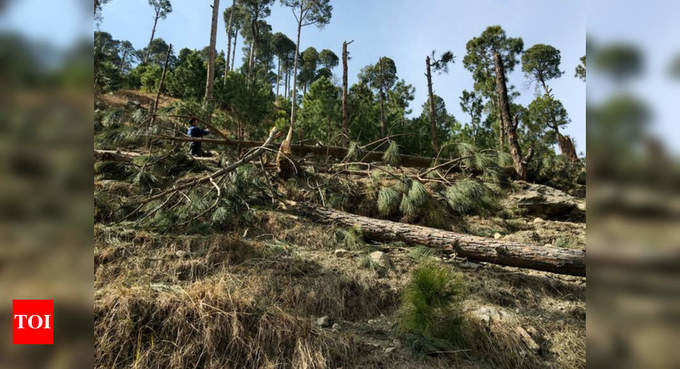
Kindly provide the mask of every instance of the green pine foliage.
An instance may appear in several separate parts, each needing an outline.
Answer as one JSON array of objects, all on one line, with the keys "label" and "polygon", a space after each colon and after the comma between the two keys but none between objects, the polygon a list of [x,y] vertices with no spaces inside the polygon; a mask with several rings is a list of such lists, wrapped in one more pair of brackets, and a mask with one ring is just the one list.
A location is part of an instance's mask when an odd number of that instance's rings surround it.
[{"label": "green pine foliage", "polygon": [[399,157],[400,153],[399,152],[399,148],[398,144],[394,141],[390,141],[388,148],[385,151],[382,158],[385,163],[392,165],[399,165],[400,158]]},{"label": "green pine foliage", "polygon": [[398,329],[407,343],[416,353],[431,353],[453,348],[463,343],[463,334],[464,322],[461,306],[467,291],[462,275],[455,273],[448,267],[426,258],[419,266],[412,271],[411,277],[402,294],[402,301],[398,316]]},{"label": "green pine foliage", "polygon": [[463,179],[458,181],[446,189],[444,193],[445,198],[452,210],[460,215],[479,214],[483,214],[491,212],[499,208],[496,196],[485,184],[473,179]]},{"label": "green pine foliage", "polygon": [[380,215],[384,217],[388,217],[396,212],[400,204],[401,198],[401,193],[393,188],[389,187],[382,187],[378,194],[378,210]]}]

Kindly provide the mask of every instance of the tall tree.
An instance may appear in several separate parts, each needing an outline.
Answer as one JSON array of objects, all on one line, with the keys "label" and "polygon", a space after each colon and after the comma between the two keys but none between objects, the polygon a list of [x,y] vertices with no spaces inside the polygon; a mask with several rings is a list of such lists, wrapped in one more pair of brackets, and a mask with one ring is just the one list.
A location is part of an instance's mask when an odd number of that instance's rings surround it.
[{"label": "tall tree", "polygon": [[331,70],[339,64],[339,59],[337,55],[331,50],[327,49],[323,49],[319,54],[319,61],[321,65],[330,70]]},{"label": "tall tree", "polygon": [[371,87],[378,92],[380,111],[380,133],[383,138],[386,134],[385,113],[385,102],[387,98],[387,92],[393,87],[397,80],[397,70],[394,61],[388,57],[381,57],[375,65],[365,67],[360,74],[360,79],[366,79]]},{"label": "tall tree", "polygon": [[317,67],[319,60],[319,54],[317,50],[313,47],[309,47],[301,53],[302,62],[301,69],[299,73],[298,80],[302,83],[303,89],[303,97],[305,93],[306,94],[308,86],[313,82],[316,75]]},{"label": "tall tree", "polygon": [[212,15],[210,39],[209,50],[209,57],[207,69],[206,89],[204,99],[204,104],[209,107],[212,107],[213,92],[215,68],[215,49],[217,32],[219,8],[219,0],[214,0],[212,7]]},{"label": "tall tree", "polygon": [[[172,12],[172,6],[169,0],[148,0],[149,5],[153,6],[154,12],[154,21],[151,35],[149,43],[149,49],[154,38],[157,25],[159,19],[165,19],[168,14]],[[148,59],[148,51],[143,61],[146,63]]]},{"label": "tall tree", "polygon": [[439,73],[444,72],[448,72],[448,64],[453,63],[454,57],[452,51],[446,51],[437,59],[435,59],[435,51],[432,51],[432,54],[426,57],[426,73],[428,89],[431,130],[431,136],[433,152],[438,153],[440,148],[437,135],[437,118],[435,112],[435,102],[432,84],[432,69]]},{"label": "tall tree", "polygon": [[[563,73],[559,68],[561,61],[560,51],[552,46],[543,44],[536,44],[525,51],[521,58],[522,66],[522,70],[530,81],[532,81],[543,88],[545,97],[548,101],[543,104],[548,106],[545,112],[561,113],[564,109],[552,108],[554,98],[551,91],[547,84],[549,80],[561,77]],[[567,157],[570,161],[574,162],[578,161],[574,145],[570,138],[559,133],[558,115],[548,115],[546,122],[554,131],[562,154]],[[565,115],[567,110],[564,110]]]},{"label": "tall tree", "polygon": [[[236,5],[236,0],[232,0],[232,5],[224,10],[223,17],[226,25],[227,45],[226,58],[225,63],[224,78],[226,79],[227,72],[231,70],[230,65],[232,43],[232,39],[238,31],[237,30],[238,28],[235,23],[239,21],[239,14],[234,13],[240,13],[240,8]],[[236,32],[233,31],[236,29]]]},{"label": "tall tree", "polygon": [[121,41],[119,45],[119,49],[122,54],[119,66],[119,68],[122,72],[129,68],[131,63],[130,60],[134,57],[135,51],[134,47],[130,41]]},{"label": "tall tree", "polygon": [[256,48],[260,39],[260,20],[269,16],[271,13],[270,7],[274,0],[240,0],[240,5],[246,15],[247,21],[249,25],[249,34],[251,37],[251,46],[248,64],[248,71],[252,79],[253,75]]},{"label": "tall tree", "polygon": [[505,145],[505,127],[499,110],[500,104],[499,97],[496,92],[496,86],[494,53],[498,52],[501,58],[503,70],[509,73],[514,70],[517,61],[517,56],[523,51],[523,42],[521,38],[511,38],[506,36],[505,31],[498,25],[487,27],[480,36],[475,37],[467,42],[466,47],[467,52],[463,60],[464,67],[472,72],[474,83],[474,90],[487,100],[487,110],[496,120],[498,128],[499,150],[503,150]]},{"label": "tall tree", "polygon": [[348,42],[346,41],[343,42],[342,52],[343,70],[342,84],[343,88],[342,93],[342,119],[343,141],[343,145],[347,147],[349,139],[348,122],[347,100],[348,88],[348,63],[349,53],[347,48],[349,44],[353,43],[353,40]]},{"label": "tall tree", "polygon": [[277,154],[277,166],[281,175],[285,177],[291,174],[289,164],[284,156],[290,153],[290,143],[292,139],[295,122],[295,112],[296,104],[295,97],[297,85],[297,81],[296,77],[298,65],[298,56],[299,52],[302,27],[316,25],[320,28],[329,23],[331,18],[333,8],[329,0],[281,0],[281,4],[292,9],[292,12],[297,22],[297,36],[296,47],[293,71],[293,95],[291,99],[291,108],[290,125],[288,133]]},{"label": "tall tree", "polygon": [[278,33],[273,34],[272,41],[272,47],[277,57],[278,61],[278,67],[276,83],[276,96],[279,97],[279,89],[280,83],[283,67],[286,63],[287,57],[294,52],[295,48],[295,43],[291,40],[284,34],[280,32],[276,32]]}]

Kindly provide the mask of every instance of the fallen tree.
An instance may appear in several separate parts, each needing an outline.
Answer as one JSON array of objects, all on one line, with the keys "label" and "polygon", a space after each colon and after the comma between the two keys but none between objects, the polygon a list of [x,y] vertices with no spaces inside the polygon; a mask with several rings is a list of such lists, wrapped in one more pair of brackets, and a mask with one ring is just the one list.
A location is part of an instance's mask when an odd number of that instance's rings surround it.
[{"label": "fallen tree", "polygon": [[[135,158],[146,155],[142,153],[131,151],[109,150],[104,150],[94,149],[94,157],[95,161],[106,161],[129,162],[133,162]],[[215,157],[193,157],[194,160],[202,161],[207,162],[212,162],[216,163],[219,162],[219,158]]]},{"label": "fallen tree", "polygon": [[312,206],[290,201],[284,203],[296,213],[325,223],[340,224],[344,226],[358,228],[365,235],[373,238],[385,240],[398,240],[413,244],[421,244],[429,247],[440,248],[451,248],[457,255],[471,260],[569,275],[586,276],[585,257],[585,250],[577,250],[516,243],[463,234],[426,227],[366,217],[324,207]]},{"label": "fallen tree", "polygon": [[[333,146],[319,146],[295,144],[291,144],[292,153],[297,156],[303,156],[308,154],[328,156],[340,159],[345,158],[349,152],[348,148]],[[258,147],[263,145],[263,142],[245,140],[241,141],[228,139],[200,138],[183,137],[167,136],[159,135],[152,138],[163,140],[187,142],[201,142],[245,148]],[[419,156],[399,154],[399,165],[404,167],[425,168],[429,168],[434,161],[433,158]],[[384,152],[378,151],[370,151],[362,153],[362,161],[382,161]]]}]

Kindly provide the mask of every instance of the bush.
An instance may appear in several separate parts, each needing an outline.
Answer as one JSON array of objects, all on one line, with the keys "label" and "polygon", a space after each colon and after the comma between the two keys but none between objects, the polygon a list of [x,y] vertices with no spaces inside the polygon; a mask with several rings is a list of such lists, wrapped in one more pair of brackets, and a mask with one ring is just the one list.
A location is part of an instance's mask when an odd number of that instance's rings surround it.
[{"label": "bush", "polygon": [[453,272],[447,267],[427,259],[412,272],[411,279],[403,291],[398,324],[399,331],[412,349],[420,353],[430,353],[448,349],[463,343],[463,319],[461,305],[466,292],[465,285],[461,275]]}]

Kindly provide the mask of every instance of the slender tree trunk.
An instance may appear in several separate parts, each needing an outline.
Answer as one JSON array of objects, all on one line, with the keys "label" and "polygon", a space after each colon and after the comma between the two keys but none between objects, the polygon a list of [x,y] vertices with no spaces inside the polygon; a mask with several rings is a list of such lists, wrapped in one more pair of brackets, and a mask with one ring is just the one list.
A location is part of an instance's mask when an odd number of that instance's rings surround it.
[{"label": "slender tree trunk", "polygon": [[435,111],[433,90],[432,86],[431,65],[431,60],[428,55],[426,58],[426,73],[428,89],[429,101],[429,105],[431,125],[431,136],[433,152],[436,155],[439,151],[439,145],[437,136],[436,131],[436,120]]},{"label": "slender tree trunk", "polygon": [[234,44],[232,52],[232,59],[231,66],[231,70],[234,70],[235,68],[235,57],[237,46],[238,32],[236,32],[235,35],[234,40]]},{"label": "slender tree trunk", "polygon": [[344,146],[348,145],[349,138],[348,125],[347,97],[348,91],[348,55],[347,46],[354,41],[346,42],[346,40],[343,44],[342,54],[343,70],[342,85],[343,83],[342,100],[342,119],[343,141],[342,141]]},{"label": "slender tree trunk", "polygon": [[289,91],[290,73],[289,74],[290,69],[288,68],[286,68],[285,75],[285,86],[284,97],[287,99],[289,96]]},{"label": "slender tree trunk", "polygon": [[518,141],[515,124],[513,122],[510,115],[509,100],[507,93],[507,89],[503,64],[500,56],[498,52],[494,52],[494,59],[496,79],[496,92],[499,97],[501,121],[505,128],[507,135],[507,139],[514,165],[515,170],[520,179],[526,179],[526,166],[521,154],[521,150]]},{"label": "slender tree trunk", "polygon": [[155,35],[155,31],[157,26],[157,24],[159,17],[159,11],[156,11],[156,13],[154,19],[154,24],[152,28],[152,31],[150,40],[147,47],[147,51],[143,61],[145,63],[147,62],[149,57],[150,51],[150,47]]},{"label": "slender tree trunk", "polygon": [[279,96],[279,91],[281,72],[281,59],[282,58],[278,57],[278,66],[276,82],[276,96],[277,100]]},{"label": "slender tree trunk", "polygon": [[381,87],[379,95],[380,111],[380,119],[381,137],[385,137],[385,132],[386,130],[384,118],[384,105],[385,95]]},{"label": "slender tree trunk", "polygon": [[[172,51],[172,44],[170,44],[167,50],[161,78],[154,103],[151,110],[151,116],[148,122],[145,130],[148,135],[150,128],[155,122],[156,115],[158,107],[159,101],[165,78],[170,55]],[[149,136],[147,136],[146,143],[146,147],[149,151],[151,141]]]},{"label": "slender tree trunk", "polygon": [[291,156],[292,152],[290,147],[293,135],[295,124],[295,119],[296,107],[295,98],[297,83],[297,79],[298,57],[300,44],[301,32],[303,17],[303,7],[301,5],[299,11],[297,30],[297,39],[294,59],[292,92],[291,105],[290,126],[288,132],[277,153],[276,163],[279,174],[281,177],[286,178],[293,174],[294,164],[289,163],[287,156]]},{"label": "slender tree trunk", "polygon": [[230,71],[230,66],[231,44],[232,46],[231,39],[232,39],[231,35],[232,31],[233,19],[235,8],[236,0],[233,0],[229,19],[227,29],[227,36],[228,40],[227,45],[227,51],[225,57],[225,61],[224,80],[226,81],[227,76],[227,72]]},{"label": "slender tree trunk", "polygon": [[[572,140],[568,137],[561,134],[558,127],[557,123],[553,119],[551,123],[553,129],[554,129],[558,143],[559,148],[562,155],[566,156],[570,162],[574,163],[578,162],[578,157],[575,150],[575,147]],[[542,77],[543,76],[539,76],[539,80],[545,92],[545,96],[552,101],[553,98],[550,90]]]},{"label": "slender tree trunk", "polygon": [[[204,101],[204,104],[209,107],[212,105],[215,65],[215,50],[217,31],[218,18],[219,4],[219,0],[214,0],[212,12],[211,32],[209,50],[209,58],[208,62],[206,86]],[[210,113],[208,116],[208,120],[210,120]]]}]

